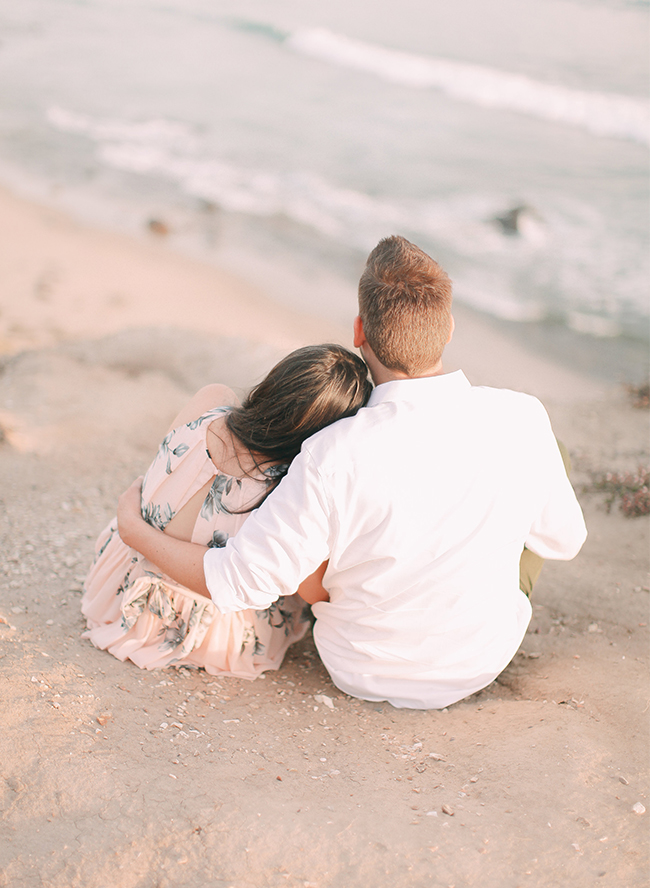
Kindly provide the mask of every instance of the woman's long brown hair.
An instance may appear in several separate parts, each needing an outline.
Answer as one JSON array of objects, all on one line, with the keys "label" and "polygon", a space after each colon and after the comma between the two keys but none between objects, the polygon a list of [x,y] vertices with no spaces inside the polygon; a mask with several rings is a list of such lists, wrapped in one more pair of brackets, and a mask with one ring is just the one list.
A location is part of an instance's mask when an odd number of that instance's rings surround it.
[{"label": "woman's long brown hair", "polygon": [[232,409],[225,418],[228,429],[253,455],[260,468],[267,464],[277,464],[277,471],[273,472],[273,480],[279,480],[299,451],[304,440],[336,420],[353,415],[366,404],[372,390],[366,365],[357,355],[338,345],[326,344],[303,347],[293,352],[279,362],[259,384],[253,388],[241,406]]}]

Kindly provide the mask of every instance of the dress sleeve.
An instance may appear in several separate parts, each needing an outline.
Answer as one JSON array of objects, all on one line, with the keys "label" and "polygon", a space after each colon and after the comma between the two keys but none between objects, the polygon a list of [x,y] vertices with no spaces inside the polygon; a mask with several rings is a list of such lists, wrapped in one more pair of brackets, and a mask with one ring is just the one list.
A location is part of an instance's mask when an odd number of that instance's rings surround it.
[{"label": "dress sleeve", "polygon": [[531,527],[525,545],[529,549],[545,559],[570,560],[578,554],[587,536],[587,531],[582,511],[567,474],[557,442],[553,434],[548,416],[540,403],[542,422],[538,440],[537,469],[544,479],[545,489],[545,500],[543,506]]},{"label": "dress sleeve", "polygon": [[294,460],[287,474],[258,510],[254,511],[236,535],[222,549],[209,549],[204,558],[204,569],[207,586],[217,610],[226,613],[250,608],[265,609],[280,596],[293,594],[301,582],[328,557],[330,548],[331,509],[320,475],[308,451],[303,450]]}]

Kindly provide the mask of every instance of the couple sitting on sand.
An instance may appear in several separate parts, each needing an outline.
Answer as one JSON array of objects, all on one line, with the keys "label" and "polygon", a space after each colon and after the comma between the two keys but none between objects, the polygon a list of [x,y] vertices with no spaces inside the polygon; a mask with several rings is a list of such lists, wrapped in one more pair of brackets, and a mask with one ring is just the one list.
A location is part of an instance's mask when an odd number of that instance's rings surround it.
[{"label": "couple sitting on sand", "polygon": [[461,371],[444,374],[441,355],[453,332],[450,279],[435,261],[402,237],[389,237],[373,249],[361,278],[353,341],[367,363],[339,346],[307,346],[281,361],[239,407],[232,392],[217,384],[202,389],[175,421],[141,484],[138,480],[120,499],[117,518],[98,539],[96,559],[86,582],[83,606],[93,644],[145,668],[190,664],[211,672],[250,678],[279,666],[288,646],[306,633],[313,608],[315,644],[334,684],[347,694],[400,707],[443,708],[485,687],[505,668],[521,643],[532,613],[528,595],[544,558],[569,559],[577,554],[586,536],[585,526],[545,410],[535,398],[511,391],[471,386]]}]

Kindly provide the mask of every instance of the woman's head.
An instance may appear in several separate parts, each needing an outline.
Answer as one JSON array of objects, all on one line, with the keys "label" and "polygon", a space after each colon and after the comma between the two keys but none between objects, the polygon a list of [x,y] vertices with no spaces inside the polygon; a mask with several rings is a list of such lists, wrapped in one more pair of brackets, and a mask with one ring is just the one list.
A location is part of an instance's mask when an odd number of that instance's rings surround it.
[{"label": "woman's head", "polygon": [[366,404],[372,389],[363,360],[348,350],[338,345],[327,344],[304,347],[293,352],[278,363],[250,393],[240,408],[233,409],[227,416],[228,429],[251,451],[267,461],[288,463],[297,455],[304,440],[324,427],[341,418],[353,415]]}]

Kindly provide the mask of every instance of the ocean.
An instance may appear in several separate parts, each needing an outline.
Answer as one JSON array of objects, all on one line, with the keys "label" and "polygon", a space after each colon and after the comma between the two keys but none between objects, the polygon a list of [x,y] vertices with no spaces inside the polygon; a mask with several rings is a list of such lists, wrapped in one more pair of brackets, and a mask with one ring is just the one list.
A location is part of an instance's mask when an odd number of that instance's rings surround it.
[{"label": "ocean", "polygon": [[0,181],[15,192],[49,202],[91,222],[146,236],[165,234],[171,246],[238,272],[287,305],[347,323],[354,312],[354,287],[367,254],[381,236],[400,232],[437,258],[452,276],[458,301],[514,329],[556,332],[545,340],[570,353],[578,341],[597,349],[629,348],[638,357],[648,338],[650,113],[648,101],[649,2],[643,0],[403,0],[400,5],[384,0],[274,0],[4,0],[0,5]]}]

